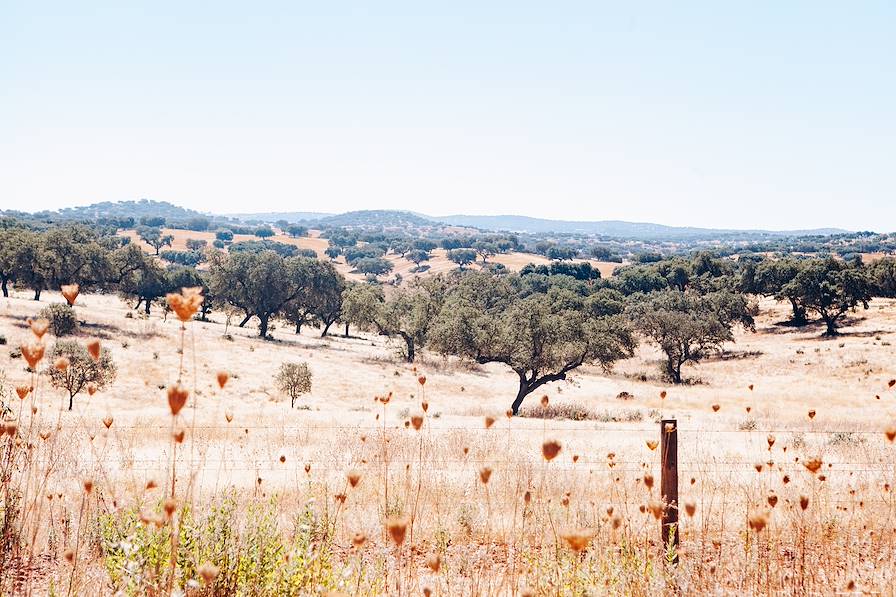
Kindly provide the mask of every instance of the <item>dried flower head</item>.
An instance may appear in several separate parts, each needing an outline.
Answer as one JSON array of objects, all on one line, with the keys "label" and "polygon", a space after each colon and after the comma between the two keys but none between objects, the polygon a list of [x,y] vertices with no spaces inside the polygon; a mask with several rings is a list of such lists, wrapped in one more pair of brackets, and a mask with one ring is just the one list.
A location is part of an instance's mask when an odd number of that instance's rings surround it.
[{"label": "dried flower head", "polygon": [[28,319],[27,321],[31,330],[31,331],[38,340],[42,339],[43,337],[49,329],[50,325],[50,320],[43,318],[35,320]]},{"label": "dried flower head", "polygon": [[349,483],[352,488],[357,487],[362,477],[361,473],[357,470],[353,469],[348,472],[346,476]]},{"label": "dried flower head", "polygon": [[432,572],[437,573],[439,572],[441,565],[441,559],[438,553],[433,553],[428,556],[426,560],[426,565]]},{"label": "dried flower head", "polygon": [[712,406],[712,410],[717,413],[720,409],[720,405],[718,404],[713,404]]},{"label": "dried flower head", "polygon": [[559,454],[561,450],[561,445],[559,441],[553,440],[548,440],[543,443],[542,448],[542,452],[543,456],[546,461],[550,461],[554,459]]},{"label": "dried flower head", "polygon": [[408,522],[407,516],[390,516],[386,522],[386,529],[392,541],[399,547],[402,545],[405,539]]},{"label": "dried flower head", "polygon": [[576,553],[581,553],[586,550],[594,536],[593,532],[587,529],[571,529],[561,533],[560,536],[570,550]]},{"label": "dried flower head", "polygon": [[91,382],[87,384],[87,389],[88,395],[92,396],[96,393],[97,389],[97,387],[95,383]]},{"label": "dried flower head", "polygon": [[79,294],[79,284],[68,284],[60,286],[61,293],[66,300],[69,305],[73,306]]},{"label": "dried flower head", "polygon": [[229,373],[225,371],[220,371],[216,374],[216,378],[219,388],[223,389],[227,383],[229,379]]},{"label": "dried flower head", "polygon": [[44,345],[36,343],[21,345],[20,351],[31,369],[36,370],[39,363],[43,358],[45,353],[45,349]]},{"label": "dried flower head", "polygon": [[485,428],[488,429],[495,423],[495,418],[491,416],[485,416],[484,421]]},{"label": "dried flower head", "polygon": [[54,367],[60,372],[64,373],[69,368],[70,364],[70,360],[65,356],[61,356],[56,359],[54,363]]},{"label": "dried flower head", "polygon": [[428,412],[429,403],[425,400],[424,399],[421,403],[421,409],[422,409],[424,413]]},{"label": "dried flower head", "polygon": [[108,430],[112,425],[114,420],[112,416],[107,416],[102,419],[104,425]]},{"label": "dried flower head", "polygon": [[229,411],[226,411],[225,414],[225,418],[227,422],[228,423],[232,422],[233,418],[233,414]]},{"label": "dried flower head", "polygon": [[92,493],[93,488],[94,484],[92,479],[85,479],[83,482],[83,486],[85,493],[89,494]]},{"label": "dried flower head", "polygon": [[418,378],[418,383],[422,386],[424,386],[427,380],[426,376],[422,375],[421,374]]},{"label": "dried flower head", "polygon": [[163,503],[163,509],[165,513],[166,517],[170,519],[177,508],[177,502],[172,498],[167,498]]},{"label": "dried flower head", "polygon": [[814,419],[816,412],[814,409],[808,411],[808,416],[810,419]]},{"label": "dried flower head", "polygon": [[689,517],[693,517],[695,513],[696,509],[696,505],[693,501],[689,501],[684,504],[686,513]]},{"label": "dried flower head", "polygon": [[652,489],[652,488],[654,484],[654,478],[652,474],[645,474],[643,478],[643,481],[645,485],[648,489]]},{"label": "dried flower head", "polygon": [[653,499],[647,504],[647,509],[653,514],[654,518],[658,520],[662,518],[663,513],[665,509],[665,505],[662,501]]},{"label": "dried flower head", "polygon": [[218,567],[209,562],[205,562],[196,570],[206,585],[211,584],[217,577],[220,571]]},{"label": "dried flower head", "polygon": [[808,508],[809,504],[809,499],[807,496],[801,495],[800,498],[800,506],[803,511],[804,511]]},{"label": "dried flower head", "polygon": [[24,400],[31,391],[31,387],[22,385],[16,387],[16,393],[20,399]]},{"label": "dried flower head", "polygon": [[172,437],[175,443],[179,444],[183,443],[185,436],[185,430],[182,428],[178,428],[172,432]]},{"label": "dried flower head", "polygon": [[352,538],[352,544],[354,548],[359,549],[366,543],[367,539],[366,535],[360,532],[356,532]]},{"label": "dried flower head", "polygon": [[174,416],[178,415],[179,413],[185,405],[190,392],[178,384],[168,387],[167,393],[168,401],[171,412]]},{"label": "dried flower head", "polygon": [[540,400],[540,403],[543,408],[547,408],[549,404],[549,398],[547,395],[543,395]]},{"label": "dried flower head", "polygon": [[417,414],[410,417],[410,422],[414,429],[419,431],[423,424],[425,418],[421,415]]},{"label": "dried flower head", "polygon": [[487,485],[490,479],[492,472],[492,468],[485,466],[479,469],[479,477],[481,482]]},{"label": "dried flower head", "polygon": [[802,464],[812,473],[814,474],[822,467],[822,462],[821,458],[817,457],[806,461]]},{"label": "dried flower head", "polygon": [[654,451],[658,446],[658,441],[654,440],[647,440],[646,443],[647,447],[652,451]]},{"label": "dried flower head", "polygon": [[181,293],[170,293],[166,295],[167,304],[176,315],[181,322],[185,323],[191,320],[195,315],[204,300],[201,287],[186,287],[181,289]]},{"label": "dried flower head", "polygon": [[896,426],[892,425],[885,428],[885,435],[888,441],[893,442],[896,438]]},{"label": "dried flower head", "polygon": [[770,507],[774,508],[776,505],[779,499],[777,495],[773,494],[769,494],[767,497],[767,501]]},{"label": "dried flower head", "polygon": [[769,516],[768,518],[768,513],[764,512],[752,513],[748,518],[749,527],[757,533],[762,531],[768,524]]},{"label": "dried flower head", "polygon": [[660,397],[661,399],[665,399],[667,396],[667,392],[666,390],[662,390],[660,393]]},{"label": "dried flower head", "polygon": [[99,339],[93,339],[87,343],[86,347],[89,354],[94,360],[98,362],[100,358],[101,352],[101,345]]}]

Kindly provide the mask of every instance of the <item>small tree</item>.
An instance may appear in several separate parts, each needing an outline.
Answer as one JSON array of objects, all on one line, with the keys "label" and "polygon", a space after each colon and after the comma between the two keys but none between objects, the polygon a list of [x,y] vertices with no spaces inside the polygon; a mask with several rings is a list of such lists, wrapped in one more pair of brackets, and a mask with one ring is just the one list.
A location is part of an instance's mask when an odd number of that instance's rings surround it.
[{"label": "small tree", "polygon": [[[46,371],[54,387],[66,391],[69,396],[68,410],[72,410],[74,397],[90,384],[99,390],[107,386],[115,379],[116,369],[109,351],[105,348],[101,348],[100,357],[97,361],[90,356],[84,346],[72,340],[62,340],[55,343],[50,365]],[[61,357],[68,359],[68,366],[60,369],[54,364]]]},{"label": "small tree", "polygon": [[154,248],[156,255],[159,255],[161,248],[165,246],[171,247],[174,239],[173,235],[163,235],[160,229],[156,227],[142,226],[136,230],[140,238],[149,245]]},{"label": "small tree", "polygon": [[826,324],[826,335],[831,336],[837,334],[838,321],[849,311],[854,311],[860,304],[867,310],[872,296],[872,285],[863,267],[856,267],[835,258],[831,257],[826,259],[815,259],[806,261],[804,266],[782,292],[791,293],[799,297],[800,303],[809,311],[816,313]]},{"label": "small tree", "polygon": [[745,296],[726,292],[718,292],[703,296],[688,292],[667,290],[652,293],[639,302],[632,306],[630,314],[638,330],[658,345],[667,357],[662,369],[670,381],[677,384],[682,382],[681,367],[688,362],[699,362],[708,351],[720,349],[722,344],[734,340],[732,329],[735,324],[740,324],[749,329],[753,329],[753,320]]},{"label": "small tree", "polygon": [[186,239],[186,247],[191,251],[200,251],[206,247],[208,243],[207,240],[201,239],[191,239]]},{"label": "small tree", "polygon": [[381,257],[365,257],[355,261],[354,265],[356,270],[367,275],[368,278],[376,278],[381,275],[389,273],[393,268],[392,262]]},{"label": "small tree", "polygon": [[295,238],[300,237],[307,236],[308,232],[308,228],[306,226],[298,225],[289,225],[283,229],[291,236]]},{"label": "small tree", "polygon": [[298,397],[311,391],[312,383],[312,375],[307,363],[303,362],[299,363],[286,362],[281,365],[276,378],[277,389],[291,398],[291,408],[294,408],[295,401]]},{"label": "small tree", "polygon": [[263,239],[272,237],[276,234],[271,227],[267,226],[263,226],[255,230],[254,234],[258,237]]},{"label": "small tree", "polygon": [[414,271],[419,271],[422,263],[430,260],[430,251],[423,249],[414,249],[408,252],[406,256],[408,260],[412,261],[415,265]]},{"label": "small tree", "polygon": [[67,304],[61,303],[55,303],[46,307],[39,312],[38,317],[50,321],[50,331],[56,336],[60,337],[73,334],[77,331],[78,323],[74,309]]},{"label": "small tree", "polygon": [[477,253],[474,249],[462,248],[449,250],[447,255],[450,260],[458,265],[459,269],[464,269],[464,266],[473,263],[476,259]]}]

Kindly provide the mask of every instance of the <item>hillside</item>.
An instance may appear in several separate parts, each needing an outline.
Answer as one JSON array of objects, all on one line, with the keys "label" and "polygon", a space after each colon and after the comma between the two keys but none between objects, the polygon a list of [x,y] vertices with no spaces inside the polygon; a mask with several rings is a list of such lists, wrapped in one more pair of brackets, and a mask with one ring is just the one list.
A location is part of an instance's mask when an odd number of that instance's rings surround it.
[{"label": "hillside", "polygon": [[668,226],[654,223],[642,223],[612,220],[600,221],[576,221],[543,219],[517,215],[478,216],[474,215],[450,215],[428,218],[447,224],[467,226],[489,230],[536,233],[575,233],[634,239],[682,239],[752,236],[756,237],[785,236],[828,235],[849,232],[842,229],[830,228],[784,231],[719,229]]}]

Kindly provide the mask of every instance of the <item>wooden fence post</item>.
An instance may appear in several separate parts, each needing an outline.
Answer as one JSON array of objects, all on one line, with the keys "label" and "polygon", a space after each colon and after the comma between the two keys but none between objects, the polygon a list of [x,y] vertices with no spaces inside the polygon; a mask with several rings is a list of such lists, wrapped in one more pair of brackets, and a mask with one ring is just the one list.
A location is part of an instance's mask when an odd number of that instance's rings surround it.
[{"label": "wooden fence post", "polygon": [[678,564],[679,531],[678,526],[679,514],[678,491],[677,423],[675,419],[661,420],[661,497],[665,507],[663,512],[661,530],[662,535],[661,540],[667,554],[674,553],[672,563]]}]

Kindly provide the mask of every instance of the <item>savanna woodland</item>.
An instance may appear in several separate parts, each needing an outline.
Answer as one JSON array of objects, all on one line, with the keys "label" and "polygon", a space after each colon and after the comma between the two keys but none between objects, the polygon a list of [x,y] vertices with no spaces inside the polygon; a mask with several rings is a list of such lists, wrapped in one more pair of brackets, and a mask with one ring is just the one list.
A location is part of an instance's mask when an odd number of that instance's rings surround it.
[{"label": "savanna woodland", "polygon": [[[134,202],[79,212],[7,213],[0,223],[0,409],[0,595],[366,595],[831,594],[835,592],[889,594],[896,585],[896,416],[892,344],[896,336],[896,235],[865,233],[801,236],[738,235],[648,240],[581,234],[504,233],[440,224],[403,212],[365,212],[319,220],[242,221]],[[677,432],[676,501],[662,484],[665,433]]]}]

